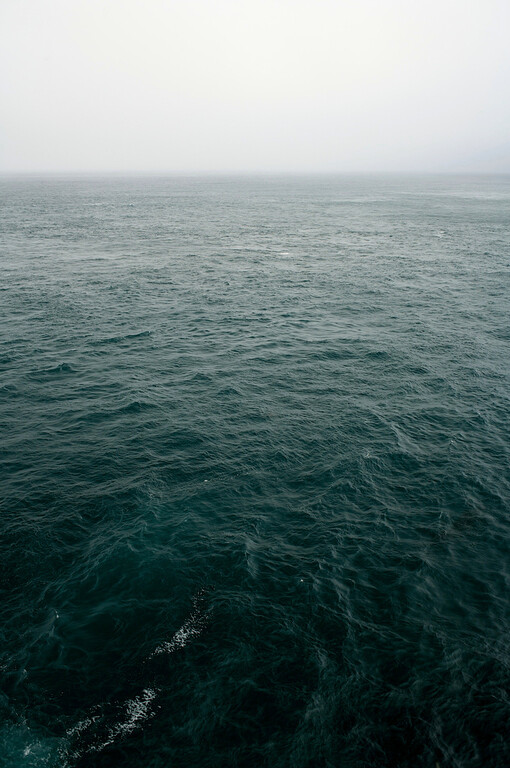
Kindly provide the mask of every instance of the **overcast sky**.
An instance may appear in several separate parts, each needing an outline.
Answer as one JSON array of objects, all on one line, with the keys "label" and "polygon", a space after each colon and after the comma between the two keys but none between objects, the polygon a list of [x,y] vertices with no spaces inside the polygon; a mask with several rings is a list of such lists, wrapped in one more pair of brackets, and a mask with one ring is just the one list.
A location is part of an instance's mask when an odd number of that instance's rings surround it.
[{"label": "overcast sky", "polygon": [[0,171],[154,171],[159,172],[328,171],[510,171],[510,0],[0,0]]}]

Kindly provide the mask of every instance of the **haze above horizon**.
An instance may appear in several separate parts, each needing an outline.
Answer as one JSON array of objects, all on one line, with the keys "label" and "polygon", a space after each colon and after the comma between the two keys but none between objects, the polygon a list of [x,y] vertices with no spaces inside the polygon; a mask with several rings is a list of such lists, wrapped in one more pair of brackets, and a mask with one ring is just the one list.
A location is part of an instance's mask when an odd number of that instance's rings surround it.
[{"label": "haze above horizon", "polygon": [[187,0],[111,0],[107,4],[94,0],[47,0],[4,0],[0,13],[0,172],[182,173],[463,172],[510,172],[510,101],[507,96],[510,79],[510,4],[505,0],[448,0],[410,3],[403,0],[359,0],[355,2],[291,0]]}]

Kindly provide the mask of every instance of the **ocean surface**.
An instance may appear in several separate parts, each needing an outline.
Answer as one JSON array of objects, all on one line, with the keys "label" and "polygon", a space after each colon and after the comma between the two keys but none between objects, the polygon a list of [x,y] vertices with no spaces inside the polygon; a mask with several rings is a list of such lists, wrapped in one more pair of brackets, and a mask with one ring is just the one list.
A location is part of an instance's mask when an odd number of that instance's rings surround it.
[{"label": "ocean surface", "polygon": [[0,762],[3,767],[248,768],[507,768],[510,764],[510,476],[510,177],[319,176],[315,177],[191,178],[3,177],[0,181]]}]

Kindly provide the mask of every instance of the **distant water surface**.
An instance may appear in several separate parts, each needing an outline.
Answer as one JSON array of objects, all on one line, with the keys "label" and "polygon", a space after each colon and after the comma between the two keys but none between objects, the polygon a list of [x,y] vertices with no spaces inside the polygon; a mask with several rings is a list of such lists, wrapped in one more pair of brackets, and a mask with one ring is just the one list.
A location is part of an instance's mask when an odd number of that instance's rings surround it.
[{"label": "distant water surface", "polygon": [[0,180],[0,576],[0,756],[7,768],[191,767],[498,768],[510,765],[509,541],[510,177],[344,177],[293,178],[4,178]]}]

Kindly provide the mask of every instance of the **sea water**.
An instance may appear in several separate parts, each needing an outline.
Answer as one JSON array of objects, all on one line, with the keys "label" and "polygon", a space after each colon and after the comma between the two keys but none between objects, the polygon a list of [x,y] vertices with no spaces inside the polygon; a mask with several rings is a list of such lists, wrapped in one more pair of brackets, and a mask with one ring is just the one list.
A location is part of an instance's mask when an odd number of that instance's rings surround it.
[{"label": "sea water", "polygon": [[497,768],[510,765],[509,539],[510,177],[319,176],[230,178],[8,177],[1,179],[0,315],[0,615],[0,762],[9,768],[224,766]]}]

